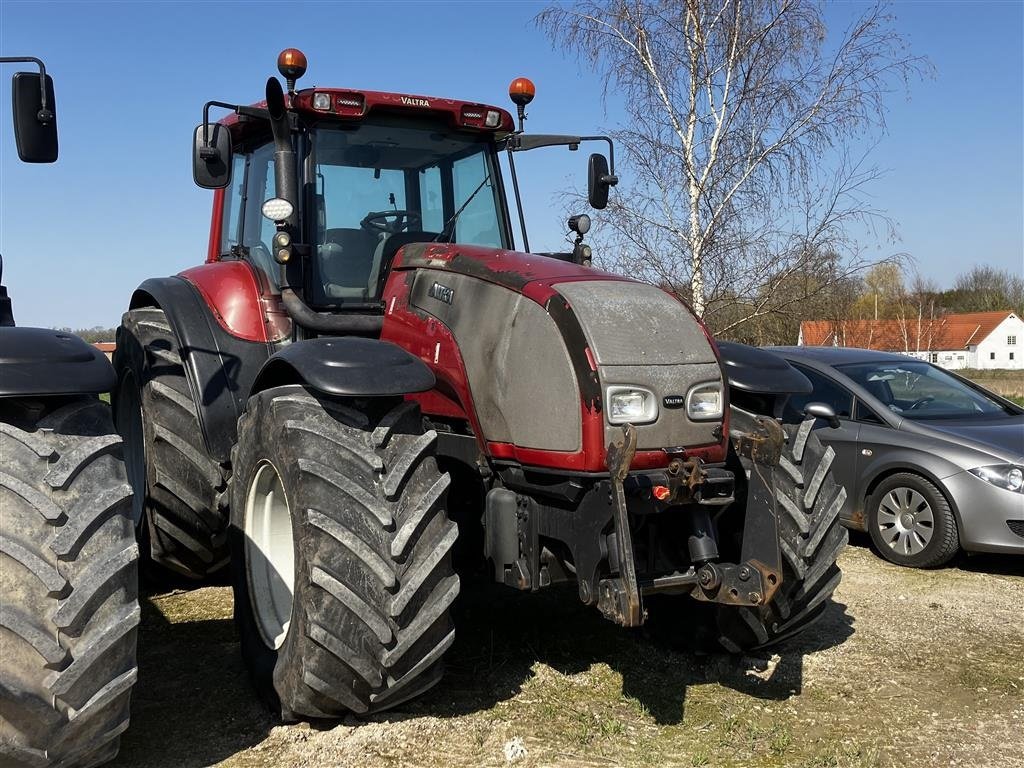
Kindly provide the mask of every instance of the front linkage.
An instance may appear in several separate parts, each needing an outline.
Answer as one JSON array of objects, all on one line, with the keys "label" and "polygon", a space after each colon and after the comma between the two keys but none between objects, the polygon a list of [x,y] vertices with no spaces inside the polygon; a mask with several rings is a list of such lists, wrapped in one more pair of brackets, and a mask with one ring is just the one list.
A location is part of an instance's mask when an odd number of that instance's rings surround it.
[{"label": "front linkage", "polygon": [[[716,562],[719,550],[707,507],[732,502],[732,496],[722,498],[720,469],[711,477],[711,468],[704,468],[695,460],[670,467],[669,483],[659,495],[661,502],[687,504],[690,528],[688,546],[692,564],[687,570],[641,581],[637,580],[625,486],[636,447],[636,429],[631,425],[624,425],[622,440],[609,445],[607,450],[614,506],[615,536],[620,571],[619,576],[601,579],[598,607],[605,616],[623,626],[639,626],[646,618],[641,596],[690,588],[692,597],[698,600],[737,606],[760,606],[768,603],[780,585],[782,577],[774,480],[785,439],[782,429],[774,420],[733,410],[743,416],[745,423],[733,426],[732,440],[735,451],[752,463],[745,514],[740,564]],[[719,491],[703,498],[706,484]]]},{"label": "front linkage", "polygon": [[[786,440],[782,427],[772,419],[732,409],[734,452],[751,467],[746,494],[736,494],[741,466],[703,465],[698,459],[675,460],[664,470],[630,472],[638,437],[633,425],[624,425],[621,438],[607,446],[609,476],[596,479],[553,477],[510,466],[496,468],[502,485],[488,492],[485,516],[486,555],[495,565],[495,580],[520,590],[535,591],[556,582],[576,581],[582,603],[595,604],[605,617],[626,628],[642,625],[647,617],[642,598],[657,594],[690,594],[694,599],[729,606],[761,608],[769,603],[782,583],[777,504],[776,473]],[[735,545],[723,541],[723,549],[739,554],[738,562],[721,562],[718,526],[712,520],[725,514],[742,524],[742,535]],[[727,507],[745,501],[743,514],[732,514]]]}]

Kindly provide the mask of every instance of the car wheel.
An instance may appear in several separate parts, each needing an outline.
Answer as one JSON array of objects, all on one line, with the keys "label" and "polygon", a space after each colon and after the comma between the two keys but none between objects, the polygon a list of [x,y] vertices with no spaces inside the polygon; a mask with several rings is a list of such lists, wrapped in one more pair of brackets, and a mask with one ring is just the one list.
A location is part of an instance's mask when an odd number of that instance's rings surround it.
[{"label": "car wheel", "polygon": [[899,565],[922,568],[940,566],[952,559],[960,548],[956,522],[947,499],[933,483],[917,474],[899,473],[884,480],[875,490],[868,502],[868,529],[873,542],[882,557]]}]

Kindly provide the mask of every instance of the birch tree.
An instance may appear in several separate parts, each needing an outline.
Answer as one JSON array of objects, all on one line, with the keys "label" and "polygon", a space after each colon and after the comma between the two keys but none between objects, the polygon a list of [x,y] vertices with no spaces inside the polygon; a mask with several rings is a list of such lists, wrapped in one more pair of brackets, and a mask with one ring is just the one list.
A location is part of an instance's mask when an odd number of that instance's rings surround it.
[{"label": "birch tree", "polygon": [[799,274],[818,269],[820,253],[840,256],[829,264],[827,282],[845,283],[869,262],[851,234],[851,224],[873,227],[885,238],[893,233],[888,219],[871,205],[864,188],[880,174],[868,161],[868,153],[884,129],[885,96],[926,66],[910,54],[883,6],[868,7],[846,30],[832,35],[826,27],[822,3],[807,0],[583,0],[574,4],[549,6],[537,18],[556,46],[572,50],[605,77],[606,93],[623,105],[628,120],[613,136],[624,150],[620,184],[601,220],[605,231],[598,244],[607,264],[675,290],[720,334],[770,313],[793,311],[801,296],[772,290]]}]

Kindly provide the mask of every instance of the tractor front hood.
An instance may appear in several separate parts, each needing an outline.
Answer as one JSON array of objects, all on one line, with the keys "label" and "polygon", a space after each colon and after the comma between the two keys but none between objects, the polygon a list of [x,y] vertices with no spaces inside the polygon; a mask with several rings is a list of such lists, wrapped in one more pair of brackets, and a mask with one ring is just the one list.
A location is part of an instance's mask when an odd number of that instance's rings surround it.
[{"label": "tractor front hood", "polygon": [[[462,244],[414,243],[400,249],[392,266],[393,273],[409,272],[409,305],[441,321],[454,336],[467,372],[473,403],[488,441],[550,451],[600,451],[622,431],[605,414],[608,391],[635,388],[646,391],[657,404],[657,417],[637,423],[638,450],[655,451],[722,444],[722,416],[697,421],[687,415],[688,394],[698,385],[722,385],[722,374],[715,351],[697,320],[685,305],[655,286],[544,256]],[[588,441],[587,429],[600,430]],[[601,420],[588,428],[587,419]]]},{"label": "tractor front hood", "polygon": [[481,246],[441,243],[411,243],[400,249],[392,265],[393,270],[423,268],[447,271],[486,281],[528,296],[543,304],[550,293],[537,289],[541,286],[576,280],[611,280],[632,282],[620,276],[546,256]]}]

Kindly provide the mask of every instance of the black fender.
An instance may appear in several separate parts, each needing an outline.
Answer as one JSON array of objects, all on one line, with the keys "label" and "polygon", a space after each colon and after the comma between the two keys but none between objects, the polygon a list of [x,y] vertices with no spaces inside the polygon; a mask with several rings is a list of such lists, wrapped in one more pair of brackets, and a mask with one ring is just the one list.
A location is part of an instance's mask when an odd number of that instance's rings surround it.
[{"label": "black fender", "polygon": [[129,308],[156,307],[163,310],[176,337],[192,396],[197,408],[204,441],[210,456],[220,462],[229,462],[231,449],[237,438],[237,420],[243,411],[257,374],[276,348],[272,343],[248,341],[232,335],[219,323],[199,291],[192,283],[178,276],[145,280],[133,295]]},{"label": "black fender", "polygon": [[113,368],[103,353],[77,336],[52,329],[21,327],[0,327],[0,394],[2,398],[104,393],[112,390],[116,383],[116,376]]},{"label": "black fender", "polygon": [[813,391],[813,386],[808,378],[792,366],[781,356],[759,348],[739,343],[722,341],[717,343],[727,384],[733,391],[771,395],[809,394]]},{"label": "black fender", "polygon": [[349,337],[324,337],[292,343],[277,352],[266,361],[256,378],[250,393],[255,394],[268,388],[292,384],[303,384],[325,395],[337,397],[375,397],[398,396],[431,390],[435,384],[435,377],[428,364],[392,342],[353,336]]}]

